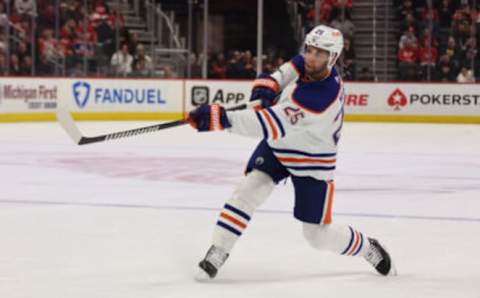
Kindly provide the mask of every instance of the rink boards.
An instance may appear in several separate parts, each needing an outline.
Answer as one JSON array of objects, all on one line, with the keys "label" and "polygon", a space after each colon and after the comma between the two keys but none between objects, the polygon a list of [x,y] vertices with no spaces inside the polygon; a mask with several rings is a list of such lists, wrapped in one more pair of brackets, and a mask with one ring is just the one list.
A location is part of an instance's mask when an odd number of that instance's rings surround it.
[{"label": "rink boards", "polygon": [[[55,121],[54,111],[58,105],[67,106],[77,120],[172,120],[182,118],[189,111],[202,103],[216,103],[231,107],[247,102],[250,95],[251,81],[243,80],[195,80],[173,79],[113,79],[91,78],[0,78],[0,122],[31,121]],[[480,123],[480,84],[384,83],[345,82],[345,100],[346,121],[415,122],[458,123]]]}]

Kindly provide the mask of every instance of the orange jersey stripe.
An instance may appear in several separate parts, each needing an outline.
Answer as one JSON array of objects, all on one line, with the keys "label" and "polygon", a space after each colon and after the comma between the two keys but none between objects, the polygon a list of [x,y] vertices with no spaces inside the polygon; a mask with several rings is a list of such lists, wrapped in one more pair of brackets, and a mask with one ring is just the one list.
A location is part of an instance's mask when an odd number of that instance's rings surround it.
[{"label": "orange jersey stripe", "polygon": [[265,110],[261,110],[262,115],[266,118],[268,123],[272,130],[272,137],[275,141],[278,137],[278,133],[276,128],[273,123],[271,118]]},{"label": "orange jersey stripe", "polygon": [[331,224],[332,220],[332,208],[333,204],[334,188],[335,188],[334,185],[333,180],[332,182],[328,182],[328,186],[329,192],[328,197],[326,209],[327,208],[323,224]]},{"label": "orange jersey stripe", "polygon": [[301,163],[303,162],[318,163],[331,164],[336,162],[336,159],[322,160],[313,159],[309,158],[297,158],[283,157],[279,157],[278,159],[279,161],[290,162],[297,162]]},{"label": "orange jersey stripe", "polygon": [[231,216],[227,214],[222,212],[220,215],[222,217],[226,219],[235,224],[243,229],[245,229],[247,225],[238,220]]}]

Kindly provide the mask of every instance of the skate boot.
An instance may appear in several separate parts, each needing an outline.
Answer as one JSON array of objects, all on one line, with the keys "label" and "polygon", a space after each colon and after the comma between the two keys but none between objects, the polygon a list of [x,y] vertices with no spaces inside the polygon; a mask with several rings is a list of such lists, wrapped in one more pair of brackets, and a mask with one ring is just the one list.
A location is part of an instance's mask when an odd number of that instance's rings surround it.
[{"label": "skate boot", "polygon": [[195,278],[198,281],[207,281],[213,279],[217,274],[219,268],[223,265],[227,258],[228,258],[229,254],[225,252],[222,248],[218,247],[212,245],[208,251],[205,258],[199,263],[200,270],[199,271]]},{"label": "skate boot", "polygon": [[397,275],[396,268],[395,268],[390,256],[384,247],[383,248],[377,240],[372,238],[368,238],[369,244],[370,242],[370,247],[365,257],[365,258],[377,271],[379,273],[385,276],[388,275]]}]

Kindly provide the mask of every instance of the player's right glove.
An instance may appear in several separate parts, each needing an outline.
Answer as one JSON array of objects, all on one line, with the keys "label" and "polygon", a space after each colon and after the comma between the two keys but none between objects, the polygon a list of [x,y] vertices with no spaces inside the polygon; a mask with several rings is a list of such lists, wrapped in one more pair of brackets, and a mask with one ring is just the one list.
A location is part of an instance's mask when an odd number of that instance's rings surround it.
[{"label": "player's right glove", "polygon": [[227,118],[225,109],[221,106],[217,104],[208,105],[204,104],[189,113],[188,121],[190,125],[196,129],[200,132],[220,130],[231,127],[231,124]]},{"label": "player's right glove", "polygon": [[256,79],[253,86],[251,94],[250,101],[260,100],[263,108],[269,107],[275,104],[275,102],[277,95],[280,90],[280,87],[277,81],[272,77],[268,75],[263,75]]}]

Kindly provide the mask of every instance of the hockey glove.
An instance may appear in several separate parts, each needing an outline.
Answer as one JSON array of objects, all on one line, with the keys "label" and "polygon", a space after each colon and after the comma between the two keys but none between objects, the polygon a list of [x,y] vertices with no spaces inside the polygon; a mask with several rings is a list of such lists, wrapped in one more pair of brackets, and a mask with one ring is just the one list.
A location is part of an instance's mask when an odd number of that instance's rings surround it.
[{"label": "hockey glove", "polygon": [[200,132],[208,131],[221,130],[231,127],[231,125],[226,115],[226,112],[224,108],[217,104],[208,105],[204,104],[194,110],[190,112],[188,120],[191,126],[198,130]]},{"label": "hockey glove", "polygon": [[275,100],[279,91],[280,91],[280,87],[276,80],[270,76],[264,75],[255,80],[254,83],[251,94],[250,101],[259,100],[261,101],[261,106],[264,108],[269,107],[275,104]]}]

